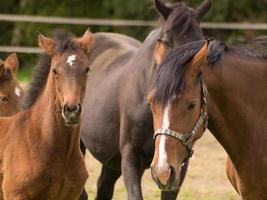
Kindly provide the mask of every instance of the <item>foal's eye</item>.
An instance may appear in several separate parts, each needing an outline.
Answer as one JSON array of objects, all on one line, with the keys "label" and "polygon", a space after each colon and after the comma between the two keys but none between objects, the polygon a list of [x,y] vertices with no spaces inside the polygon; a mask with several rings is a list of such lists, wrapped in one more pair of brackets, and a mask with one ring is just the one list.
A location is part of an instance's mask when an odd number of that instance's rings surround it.
[{"label": "foal's eye", "polygon": [[55,68],[53,68],[52,71],[54,75],[58,75],[58,74]]},{"label": "foal's eye", "polygon": [[197,105],[193,102],[190,102],[188,105],[188,110],[194,110],[196,106]]}]

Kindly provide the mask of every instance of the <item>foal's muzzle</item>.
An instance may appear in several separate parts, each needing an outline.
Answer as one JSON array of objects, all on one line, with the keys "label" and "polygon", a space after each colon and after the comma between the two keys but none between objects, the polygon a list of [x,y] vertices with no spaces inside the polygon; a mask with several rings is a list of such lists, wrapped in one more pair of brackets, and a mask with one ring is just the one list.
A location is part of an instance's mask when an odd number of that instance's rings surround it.
[{"label": "foal's muzzle", "polygon": [[76,124],[80,121],[81,109],[81,105],[79,102],[78,104],[72,105],[67,105],[67,104],[63,106],[62,113],[62,115],[66,123],[67,124],[69,125]]}]

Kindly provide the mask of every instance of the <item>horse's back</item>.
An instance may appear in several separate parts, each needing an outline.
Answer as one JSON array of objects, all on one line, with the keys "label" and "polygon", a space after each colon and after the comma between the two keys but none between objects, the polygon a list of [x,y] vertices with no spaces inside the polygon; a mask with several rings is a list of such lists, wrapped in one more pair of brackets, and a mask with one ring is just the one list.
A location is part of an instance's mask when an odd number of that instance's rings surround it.
[{"label": "horse's back", "polygon": [[137,40],[135,40],[135,39],[125,35],[114,33],[96,33],[95,36],[95,43],[89,57],[91,73],[91,76],[95,72],[104,69],[120,58],[122,56],[128,53],[132,54],[136,52],[140,46],[142,44]]}]

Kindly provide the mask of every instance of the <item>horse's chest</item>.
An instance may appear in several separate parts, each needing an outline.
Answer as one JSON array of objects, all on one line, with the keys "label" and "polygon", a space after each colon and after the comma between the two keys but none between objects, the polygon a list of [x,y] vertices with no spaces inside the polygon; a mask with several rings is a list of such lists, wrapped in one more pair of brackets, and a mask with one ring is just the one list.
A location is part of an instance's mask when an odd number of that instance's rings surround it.
[{"label": "horse's chest", "polygon": [[[24,173],[13,174],[13,177],[6,177],[4,190],[5,194],[9,199],[18,198],[34,199],[43,200],[63,200],[67,199],[72,200],[76,200],[79,196],[82,190],[88,176],[87,171],[84,164],[81,162],[80,164],[78,163],[68,166],[59,164],[52,167],[41,170],[35,170],[29,167],[29,170],[25,170]],[[16,179],[13,178],[16,177]]]}]

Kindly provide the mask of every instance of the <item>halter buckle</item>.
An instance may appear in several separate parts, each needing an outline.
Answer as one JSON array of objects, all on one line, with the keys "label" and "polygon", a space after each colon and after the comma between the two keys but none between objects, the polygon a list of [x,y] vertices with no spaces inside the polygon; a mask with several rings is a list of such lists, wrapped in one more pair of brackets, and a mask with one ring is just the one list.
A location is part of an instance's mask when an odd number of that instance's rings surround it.
[{"label": "halter buckle", "polygon": [[191,134],[186,134],[184,137],[183,141],[184,145],[189,146],[191,146],[192,142],[192,138]]}]

